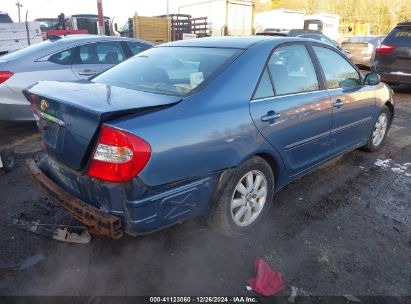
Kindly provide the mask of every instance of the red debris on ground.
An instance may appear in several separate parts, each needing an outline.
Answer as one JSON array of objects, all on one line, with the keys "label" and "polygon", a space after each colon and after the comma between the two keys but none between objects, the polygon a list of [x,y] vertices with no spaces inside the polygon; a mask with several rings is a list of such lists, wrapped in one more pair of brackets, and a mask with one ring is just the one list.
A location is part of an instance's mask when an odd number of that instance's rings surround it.
[{"label": "red debris on ground", "polygon": [[284,282],[281,273],[275,272],[270,268],[262,258],[257,258],[254,262],[254,266],[256,269],[256,278],[251,278],[247,280],[248,285],[252,288],[253,291],[264,296],[270,296],[276,294],[284,288]]}]

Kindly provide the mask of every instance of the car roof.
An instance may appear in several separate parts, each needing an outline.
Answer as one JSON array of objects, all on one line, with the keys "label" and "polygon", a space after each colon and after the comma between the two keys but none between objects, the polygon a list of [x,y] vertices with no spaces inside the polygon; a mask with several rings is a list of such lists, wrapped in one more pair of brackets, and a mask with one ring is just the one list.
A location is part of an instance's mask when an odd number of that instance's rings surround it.
[{"label": "car roof", "polygon": [[177,41],[156,46],[157,47],[199,47],[222,48],[228,48],[247,49],[256,44],[259,44],[265,42],[272,43],[276,43],[292,41],[307,41],[308,39],[292,37],[288,37],[257,35],[252,36],[235,36],[213,37],[201,38]]},{"label": "car roof", "polygon": [[57,36],[48,40],[54,44],[59,45],[68,45],[85,42],[104,41],[111,41],[109,40],[118,41],[135,41],[143,43],[150,45],[154,45],[153,44],[147,41],[139,39],[133,38],[113,36],[96,35],[86,34],[76,34],[72,35],[69,35]]}]

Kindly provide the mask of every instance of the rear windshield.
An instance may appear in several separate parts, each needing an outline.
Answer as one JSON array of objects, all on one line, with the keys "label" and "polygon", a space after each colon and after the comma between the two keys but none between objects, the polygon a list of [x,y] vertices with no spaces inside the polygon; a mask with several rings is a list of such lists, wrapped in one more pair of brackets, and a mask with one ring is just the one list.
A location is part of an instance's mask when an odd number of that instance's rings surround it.
[{"label": "rear windshield", "polygon": [[411,27],[397,27],[392,30],[385,40],[384,43],[391,45],[398,46],[411,46]]},{"label": "rear windshield", "polygon": [[150,49],[137,55],[94,78],[92,81],[99,83],[143,91],[168,95],[181,96],[187,95],[229,64],[240,54],[241,50],[236,49],[214,48],[186,47],[159,47]]}]

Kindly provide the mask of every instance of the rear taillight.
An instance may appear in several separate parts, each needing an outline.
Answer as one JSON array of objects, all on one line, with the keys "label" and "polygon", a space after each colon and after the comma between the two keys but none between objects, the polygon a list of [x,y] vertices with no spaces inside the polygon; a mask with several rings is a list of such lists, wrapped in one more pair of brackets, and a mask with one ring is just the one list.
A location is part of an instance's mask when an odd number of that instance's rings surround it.
[{"label": "rear taillight", "polygon": [[0,84],[6,81],[11,77],[12,77],[14,73],[9,71],[0,71]]},{"label": "rear taillight", "polygon": [[151,155],[151,148],[149,144],[142,139],[130,133],[114,128],[103,125],[89,166],[88,171],[89,176],[112,182],[124,182],[128,181],[139,174],[148,162]]},{"label": "rear taillight", "polygon": [[38,101],[40,97],[37,95],[30,93],[29,93],[25,94],[26,99],[31,103],[31,105],[32,109],[38,111],[37,104]]},{"label": "rear taillight", "polygon": [[383,44],[378,48],[376,49],[376,53],[385,54],[389,53],[395,50],[397,48],[394,46],[389,45],[385,44]]}]

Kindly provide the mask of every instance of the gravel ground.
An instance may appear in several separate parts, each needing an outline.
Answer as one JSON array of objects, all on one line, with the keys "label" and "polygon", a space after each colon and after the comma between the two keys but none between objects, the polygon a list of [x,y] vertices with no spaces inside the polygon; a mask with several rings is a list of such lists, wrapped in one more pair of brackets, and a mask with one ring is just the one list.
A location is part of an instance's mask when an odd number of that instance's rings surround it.
[{"label": "gravel ground", "polygon": [[[76,295],[80,296],[127,295],[255,295],[246,289],[246,279],[254,275],[253,260],[262,256],[274,270],[282,273],[287,287],[279,294],[289,296],[291,286],[299,287],[299,294],[314,297],[352,294],[361,297],[373,295],[390,296],[411,296],[411,165],[406,168],[411,161],[411,87],[401,87],[396,90],[396,117],[384,148],[376,153],[355,151],[337,159],[293,183],[277,195],[269,220],[251,236],[230,240],[212,232],[199,220],[192,220],[151,235],[136,238],[126,237],[118,241],[94,237],[88,245],[63,243],[29,233],[9,225],[13,216],[23,212],[26,216],[44,218],[44,211],[33,205],[40,197],[24,169],[23,160],[39,151],[39,137],[33,124],[0,123],[0,147],[13,146],[17,153],[17,169],[9,173],[0,172],[0,295]],[[405,299],[395,298],[398,304]]]}]

